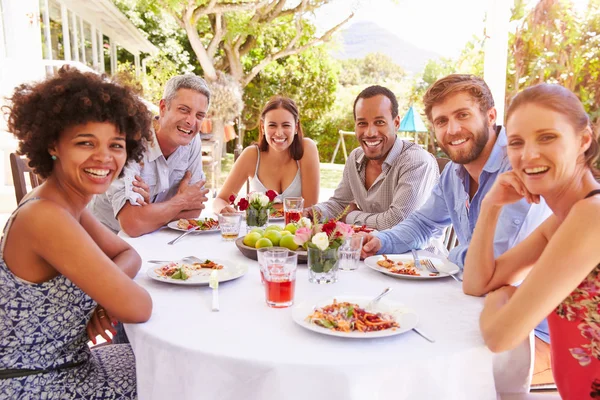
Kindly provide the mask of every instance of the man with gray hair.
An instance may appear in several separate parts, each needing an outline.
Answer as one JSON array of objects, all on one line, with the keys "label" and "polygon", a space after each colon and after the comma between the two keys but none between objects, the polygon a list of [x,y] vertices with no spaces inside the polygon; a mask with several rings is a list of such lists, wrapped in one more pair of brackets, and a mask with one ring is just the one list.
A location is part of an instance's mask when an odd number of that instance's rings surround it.
[{"label": "man with gray hair", "polygon": [[146,151],[138,164],[132,162],[125,166],[122,177],[114,181],[105,194],[95,196],[89,207],[99,220],[114,231],[122,230],[130,236],[135,237],[151,232],[172,221],[182,218],[197,218],[204,207],[208,190],[204,188],[205,178],[202,168],[201,141],[198,134],[201,124],[207,113],[210,100],[210,91],[204,79],[192,74],[172,77],[166,84],[163,96],[159,104],[160,113],[153,122],[153,143],[146,143]]}]

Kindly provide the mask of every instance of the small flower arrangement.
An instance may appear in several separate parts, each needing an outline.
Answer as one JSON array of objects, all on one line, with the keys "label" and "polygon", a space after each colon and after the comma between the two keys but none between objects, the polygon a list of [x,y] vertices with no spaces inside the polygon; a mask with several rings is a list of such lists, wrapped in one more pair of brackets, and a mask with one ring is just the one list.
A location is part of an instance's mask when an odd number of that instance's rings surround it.
[{"label": "small flower arrangement", "polygon": [[331,220],[321,224],[312,224],[310,220],[304,217],[298,223],[298,227],[295,233],[294,242],[305,249],[312,248],[316,248],[322,251],[330,249],[336,249],[343,243],[345,239],[353,234],[353,230],[352,226],[339,221],[338,219]]},{"label": "small flower arrangement", "polygon": [[246,218],[247,226],[251,227],[261,226],[265,225],[268,221],[271,210],[273,207],[273,203],[278,194],[272,190],[268,190],[264,194],[260,192],[252,192],[245,198],[241,198],[236,205],[235,202],[236,197],[232,194],[229,198],[230,204],[237,210],[242,211],[246,211]]}]

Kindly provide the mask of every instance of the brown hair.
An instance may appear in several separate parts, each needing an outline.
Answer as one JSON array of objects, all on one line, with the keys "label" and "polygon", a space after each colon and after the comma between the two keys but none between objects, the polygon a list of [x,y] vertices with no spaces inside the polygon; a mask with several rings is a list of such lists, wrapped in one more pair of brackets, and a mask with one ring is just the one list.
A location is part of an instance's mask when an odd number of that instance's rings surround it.
[{"label": "brown hair", "polygon": [[517,94],[512,100],[507,111],[507,119],[520,107],[527,104],[535,104],[545,108],[549,109],[565,116],[577,133],[589,129],[592,136],[592,141],[589,148],[585,151],[584,156],[585,163],[592,171],[596,176],[600,172],[595,169],[595,163],[600,153],[600,147],[596,132],[592,129],[589,118],[581,102],[575,94],[561,85],[543,83],[528,88]]},{"label": "brown hair", "polygon": [[144,141],[150,141],[150,126],[151,114],[139,98],[128,88],[109,81],[104,77],[91,72],[83,73],[67,66],[61,68],[56,76],[38,83],[22,84],[15,89],[10,105],[2,108],[8,115],[8,130],[14,134],[19,141],[18,153],[26,156],[35,173],[45,178],[51,175],[54,165],[48,150],[58,140],[60,135],[68,128],[90,122],[107,122],[113,124],[119,132],[125,135],[127,160],[140,161],[145,150]]},{"label": "brown hair", "polygon": [[271,98],[267,103],[261,112],[259,128],[259,135],[258,142],[259,150],[267,152],[270,149],[265,136],[263,124],[266,113],[272,110],[283,108],[293,115],[297,130],[297,134],[294,135],[294,138],[289,148],[290,156],[295,160],[300,160],[303,156],[303,133],[299,118],[299,111],[295,102],[291,99],[287,97],[278,95]]},{"label": "brown hair", "polygon": [[433,106],[442,102],[449,96],[461,92],[467,92],[475,99],[479,106],[480,110],[484,113],[494,106],[494,100],[490,90],[484,80],[474,75],[466,74],[452,74],[438,80],[432,85],[428,89],[423,97],[423,101],[426,115],[430,122],[433,122],[431,113]]}]

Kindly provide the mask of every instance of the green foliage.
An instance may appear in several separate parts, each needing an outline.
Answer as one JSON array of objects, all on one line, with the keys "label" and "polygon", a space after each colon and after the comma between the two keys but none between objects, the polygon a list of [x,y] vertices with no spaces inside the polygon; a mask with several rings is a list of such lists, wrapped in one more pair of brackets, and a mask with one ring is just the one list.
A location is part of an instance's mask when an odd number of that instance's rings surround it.
[{"label": "green foliage", "polygon": [[[176,22],[169,14],[161,13],[154,1],[144,0],[113,0],[114,3],[147,38],[152,43],[160,50],[158,55],[145,59],[146,73],[142,78],[143,93],[146,99],[155,104],[161,99],[164,85],[169,78],[187,72],[201,73],[201,69],[190,55],[193,53],[186,35],[179,27]],[[125,56],[119,55],[119,62],[125,62]]]},{"label": "green foliage", "polygon": [[370,53],[361,59],[348,59],[340,62],[340,72],[339,79],[341,84],[345,86],[368,84],[379,84],[384,85],[389,82],[400,81],[405,78],[406,73],[402,67],[394,63],[390,56],[381,53]]},{"label": "green foliage", "polygon": [[454,73],[465,73],[479,76],[483,76],[483,64],[484,60],[483,41],[473,35],[471,40],[467,43],[459,56],[455,59],[444,57],[437,59],[432,59],[428,61],[422,73],[416,76],[413,82],[413,86],[410,99],[418,108],[422,109],[422,98],[428,88],[437,80],[447,75]]},{"label": "green foliage", "polygon": [[144,89],[142,84],[140,80],[136,77],[135,72],[135,66],[129,62],[127,62],[118,64],[116,74],[113,75],[113,78],[123,86],[128,86],[134,90],[139,96],[144,96]]},{"label": "green foliage", "polygon": [[246,106],[243,113],[245,123],[251,131],[257,129],[262,108],[271,96],[279,94],[285,95],[293,99],[298,105],[300,112],[300,119],[304,127],[310,121],[317,119],[323,115],[330,108],[334,101],[337,82],[337,78],[334,65],[323,45],[309,49],[300,55],[289,56],[271,63],[248,84],[244,91],[244,99]]},{"label": "green foliage", "polygon": [[[245,105],[242,117],[248,130],[246,142],[254,139],[261,109],[270,97],[276,94],[284,94],[295,100],[300,107],[302,125],[321,117],[332,106],[337,85],[337,67],[323,44],[299,53],[272,61],[243,88]],[[190,71],[202,75],[202,69],[192,49],[187,34],[176,22],[172,14],[178,15],[186,4],[176,0],[113,0],[138,28],[146,32],[149,40],[162,50],[159,55],[147,61],[147,75],[143,81],[145,97],[152,101],[157,101],[161,98],[163,85],[172,76]],[[254,10],[224,13],[225,36],[214,58],[215,68],[221,72],[232,73],[224,48],[233,44],[238,38],[249,35],[249,51],[240,53],[241,73],[246,74],[267,57],[286,47],[296,34],[294,15],[281,16],[268,23],[251,22]],[[197,20],[197,31],[203,45],[207,47],[214,36],[214,15],[204,15]],[[302,34],[296,43],[301,46],[314,38],[316,29],[310,20],[302,19]],[[208,4],[207,0],[197,0],[196,5]],[[312,3],[323,2],[319,0]]]},{"label": "green foliage", "polygon": [[561,84],[574,92],[582,101],[593,121],[598,122],[600,115],[600,63],[598,59],[598,49],[600,45],[600,0],[591,0],[584,12],[578,12],[570,1],[564,0],[557,1],[541,0],[530,10],[525,9],[522,0],[517,0],[513,9],[513,19],[518,25],[516,31],[510,35],[507,80],[507,102],[518,92],[526,87],[544,82]]}]

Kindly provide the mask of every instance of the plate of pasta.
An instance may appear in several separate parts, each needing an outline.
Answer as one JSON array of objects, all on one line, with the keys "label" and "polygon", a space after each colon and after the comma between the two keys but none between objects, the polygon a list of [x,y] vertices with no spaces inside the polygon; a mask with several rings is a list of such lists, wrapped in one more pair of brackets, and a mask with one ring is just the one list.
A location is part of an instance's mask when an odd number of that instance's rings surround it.
[{"label": "plate of pasta", "polygon": [[193,229],[198,233],[219,232],[220,230],[219,224],[217,220],[213,218],[202,218],[198,219],[180,219],[177,221],[172,221],[167,224],[167,227],[174,230],[181,231],[187,231]]},{"label": "plate of pasta", "polygon": [[274,222],[280,221],[284,221],[284,210],[282,209],[272,209],[270,214],[269,217],[269,221]]},{"label": "plate of pasta", "polygon": [[175,261],[155,267],[148,268],[146,272],[147,276],[157,281],[180,285],[208,285],[212,271],[217,270],[219,282],[223,282],[235,279],[244,275],[248,270],[247,265],[239,265],[212,259],[203,260],[204,262],[186,263],[179,261]]},{"label": "plate of pasta", "polygon": [[430,255],[425,255],[420,250],[419,255],[421,263],[428,259],[440,273],[435,274],[424,267],[420,268],[416,268],[412,255],[408,253],[404,254],[387,254],[368,257],[364,261],[369,268],[395,278],[424,280],[444,278],[459,272],[459,267],[452,263]]},{"label": "plate of pasta", "polygon": [[338,296],[334,298],[303,302],[292,309],[292,319],[299,325],[304,328],[321,334],[340,337],[359,339],[386,337],[401,334],[414,328],[418,322],[418,317],[416,313],[398,303],[382,300],[372,308],[364,309],[373,298],[358,296]]}]

